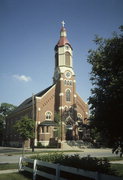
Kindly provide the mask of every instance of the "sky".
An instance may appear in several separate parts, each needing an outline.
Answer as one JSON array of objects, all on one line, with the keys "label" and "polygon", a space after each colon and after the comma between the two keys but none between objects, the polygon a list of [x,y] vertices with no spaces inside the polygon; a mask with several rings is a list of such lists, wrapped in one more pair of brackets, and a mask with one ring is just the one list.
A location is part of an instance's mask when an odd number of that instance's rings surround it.
[{"label": "sky", "polygon": [[105,38],[111,37],[113,31],[119,32],[118,27],[123,24],[123,0],[0,0],[0,103],[6,102],[17,106],[33,94],[37,93],[50,86],[53,82],[52,78],[54,73],[55,60],[54,55],[54,48],[59,39],[61,23],[64,19],[65,23],[65,27],[67,30],[67,37],[73,49],[73,64],[76,77],[76,88],[78,93],[86,103],[91,93],[90,89],[93,88],[90,80],[91,65],[87,63],[88,50],[96,48],[93,41],[96,34]]}]

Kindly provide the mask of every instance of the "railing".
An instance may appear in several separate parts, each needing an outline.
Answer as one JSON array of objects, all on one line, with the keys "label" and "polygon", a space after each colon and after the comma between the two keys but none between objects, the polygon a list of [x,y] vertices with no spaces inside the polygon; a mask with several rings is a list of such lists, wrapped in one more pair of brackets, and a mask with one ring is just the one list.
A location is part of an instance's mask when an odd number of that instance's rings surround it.
[{"label": "railing", "polygon": [[[19,171],[25,171],[29,172],[33,174],[33,180],[36,180],[36,175],[38,175],[47,178],[51,180],[68,180],[68,179],[60,175],[64,172],[66,174],[70,174],[78,176],[78,175],[82,177],[82,180],[86,178],[86,180],[123,180],[122,178],[108,175],[103,174],[96,172],[90,171],[86,171],[84,170],[71,167],[63,166],[59,164],[55,164],[47,162],[41,161],[35,159],[35,160],[27,158],[21,157],[20,156],[19,163]],[[50,171],[46,172],[42,170],[38,170],[37,166],[45,167],[47,170],[49,167]],[[27,163],[31,163],[33,166],[33,168],[28,167],[25,165],[24,164]],[[54,174],[53,172],[54,170]]]}]

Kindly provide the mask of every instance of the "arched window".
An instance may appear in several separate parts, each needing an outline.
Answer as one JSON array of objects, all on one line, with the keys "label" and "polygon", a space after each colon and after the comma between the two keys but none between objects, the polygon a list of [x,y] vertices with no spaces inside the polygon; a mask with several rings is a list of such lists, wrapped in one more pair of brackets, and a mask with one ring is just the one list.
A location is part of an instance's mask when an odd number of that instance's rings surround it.
[{"label": "arched window", "polygon": [[67,81],[67,85],[69,85],[69,81]]},{"label": "arched window", "polygon": [[51,120],[51,114],[52,116],[51,111],[50,113],[49,111],[45,113],[45,119],[47,120]]},{"label": "arched window", "polygon": [[67,89],[66,92],[66,101],[70,101],[70,98],[71,94],[70,89]]},{"label": "arched window", "polygon": [[72,86],[72,81],[70,81],[70,85]]},{"label": "arched window", "polygon": [[70,54],[71,53],[67,52],[65,54],[65,64],[66,66],[70,66]]}]

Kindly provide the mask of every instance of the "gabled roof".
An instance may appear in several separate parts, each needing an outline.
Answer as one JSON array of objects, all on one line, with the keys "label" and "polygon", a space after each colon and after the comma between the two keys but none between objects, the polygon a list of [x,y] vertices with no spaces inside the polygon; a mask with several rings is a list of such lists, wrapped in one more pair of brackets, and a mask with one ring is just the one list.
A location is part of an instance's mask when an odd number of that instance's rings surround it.
[{"label": "gabled roof", "polygon": [[[27,99],[17,107],[15,111],[14,110],[12,114],[23,110],[31,106],[32,106],[32,96]],[[55,85],[53,84],[54,85],[50,86],[42,91],[34,95],[34,99],[36,97],[41,97],[49,90]]]}]

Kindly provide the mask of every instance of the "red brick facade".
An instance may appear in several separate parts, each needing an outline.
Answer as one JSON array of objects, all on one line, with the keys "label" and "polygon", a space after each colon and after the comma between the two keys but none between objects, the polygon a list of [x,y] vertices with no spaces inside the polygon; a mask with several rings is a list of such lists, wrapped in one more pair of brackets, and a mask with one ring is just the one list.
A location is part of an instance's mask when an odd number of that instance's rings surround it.
[{"label": "red brick facade", "polygon": [[[33,102],[31,97],[26,100],[7,118],[6,139],[6,143],[10,145],[14,145],[18,146],[21,145],[21,138],[17,135],[16,135],[12,129],[12,127],[16,121],[20,119],[23,115],[27,115],[32,118],[32,109],[36,117],[35,118],[36,131],[35,136],[35,146],[39,141],[43,145],[48,145],[50,140],[50,139],[57,138],[55,135],[55,131],[58,130],[56,123],[54,120],[56,112],[60,114],[60,121],[62,129],[61,135],[60,139],[66,141],[64,140],[80,139],[79,133],[81,132],[79,125],[80,121],[83,124],[87,124],[88,112],[88,106],[80,97],[76,92],[76,85],[75,74],[73,70],[72,48],[67,39],[66,34],[66,29],[62,28],[60,32],[60,39],[58,43],[55,47],[55,64],[54,81],[53,85],[44,90],[38,94],[34,95],[34,111],[33,108]],[[30,146],[30,141],[28,141],[26,145]]]}]

